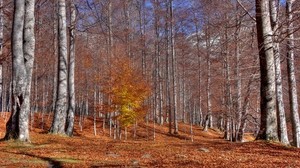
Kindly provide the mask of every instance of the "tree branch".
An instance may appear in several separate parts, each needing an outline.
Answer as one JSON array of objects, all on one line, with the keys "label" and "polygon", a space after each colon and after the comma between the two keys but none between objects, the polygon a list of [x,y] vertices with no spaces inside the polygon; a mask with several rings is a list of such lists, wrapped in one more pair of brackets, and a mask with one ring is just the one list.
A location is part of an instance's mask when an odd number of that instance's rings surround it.
[{"label": "tree branch", "polygon": [[256,22],[256,20],[249,12],[243,5],[240,1],[241,0],[237,0],[237,4],[238,3],[240,7],[242,7],[243,10],[248,14],[250,18]]}]

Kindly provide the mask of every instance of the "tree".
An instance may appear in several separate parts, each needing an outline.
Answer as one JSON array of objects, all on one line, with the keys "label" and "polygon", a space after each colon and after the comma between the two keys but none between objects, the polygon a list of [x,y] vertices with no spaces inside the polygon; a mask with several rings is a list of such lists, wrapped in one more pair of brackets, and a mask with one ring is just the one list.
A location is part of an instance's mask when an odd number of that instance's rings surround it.
[{"label": "tree", "polygon": [[8,122],[6,126],[6,134],[4,139],[18,139],[21,141],[30,141],[29,132],[29,123],[30,101],[31,85],[32,71],[34,59],[35,43],[34,29],[35,19],[34,14],[34,10],[35,0],[17,0],[13,2],[15,6],[14,9],[13,29],[12,38],[12,53],[13,57],[12,60],[13,64],[12,71],[12,81],[13,79],[12,88],[13,93],[12,98],[12,113]]},{"label": "tree", "polygon": [[67,109],[68,104],[67,103],[67,47],[67,40],[66,19],[66,5],[65,0],[58,0],[58,43],[59,47],[58,62],[58,70],[57,87],[57,91],[54,116],[51,128],[50,127],[50,132],[56,134],[65,134],[65,128]]},{"label": "tree", "polygon": [[75,7],[74,0],[72,0],[70,6],[71,21],[70,22],[70,42],[69,51],[70,49],[69,56],[68,83],[68,97],[69,95],[68,102],[68,108],[67,127],[66,134],[70,136],[73,134],[74,123],[75,107],[75,78],[75,33],[76,15],[76,11]]},{"label": "tree", "polygon": [[284,106],[283,98],[281,70],[280,56],[279,35],[279,26],[278,9],[279,1],[277,0],[272,0],[270,1],[271,19],[272,30],[274,33],[274,51],[275,67],[276,87],[277,107],[278,114],[279,120],[279,129],[280,137],[279,135],[280,140],[283,144],[288,145],[289,143],[288,139],[286,122]]},{"label": "tree", "polygon": [[[0,56],[2,59],[3,53],[3,45],[4,39],[3,41],[4,36],[3,35],[3,29],[4,27],[3,22],[4,18],[3,11],[3,0],[0,0]],[[3,109],[4,104],[3,99],[3,95],[2,97],[3,93],[3,64],[4,63],[0,62],[0,111],[4,110]]]},{"label": "tree", "polygon": [[277,125],[276,100],[275,74],[274,59],[273,42],[272,38],[273,32],[272,32],[270,16],[269,0],[256,0],[256,21],[258,48],[259,52],[260,68],[261,84],[260,89],[261,93],[261,104],[260,102],[261,110],[261,124],[259,133],[256,139],[260,139],[276,141],[278,140]]},{"label": "tree", "polygon": [[129,58],[116,58],[112,62],[112,66],[110,79],[109,79],[103,83],[110,83],[103,87],[103,92],[111,97],[111,103],[107,109],[107,111],[116,112],[117,114],[117,119],[120,123],[122,127],[126,128],[130,126],[143,117],[145,113],[145,109],[144,102],[150,94],[150,87],[143,78],[143,76],[137,68],[134,68]]},{"label": "tree", "polygon": [[300,125],[298,107],[297,93],[296,80],[295,74],[294,55],[294,44],[293,25],[292,21],[293,17],[292,9],[293,3],[296,1],[292,0],[287,0],[286,3],[287,23],[288,24],[287,29],[287,35],[288,33],[287,42],[287,62],[288,76],[289,92],[290,106],[292,122],[293,135],[294,145],[299,148],[300,148]]}]

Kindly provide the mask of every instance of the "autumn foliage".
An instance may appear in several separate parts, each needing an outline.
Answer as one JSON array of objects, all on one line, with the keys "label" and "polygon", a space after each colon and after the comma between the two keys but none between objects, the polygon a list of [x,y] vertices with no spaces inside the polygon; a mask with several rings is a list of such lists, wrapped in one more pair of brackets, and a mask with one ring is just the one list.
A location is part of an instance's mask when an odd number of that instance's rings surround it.
[{"label": "autumn foliage", "polygon": [[128,127],[132,125],[136,121],[144,117],[146,113],[146,107],[144,102],[150,94],[150,86],[146,82],[141,72],[132,63],[129,58],[117,58],[112,61],[108,75],[110,75],[104,79],[105,86],[104,84],[102,92],[109,98],[110,102],[107,102],[104,109],[108,112],[114,112],[118,114],[116,118],[120,123],[122,127]]}]

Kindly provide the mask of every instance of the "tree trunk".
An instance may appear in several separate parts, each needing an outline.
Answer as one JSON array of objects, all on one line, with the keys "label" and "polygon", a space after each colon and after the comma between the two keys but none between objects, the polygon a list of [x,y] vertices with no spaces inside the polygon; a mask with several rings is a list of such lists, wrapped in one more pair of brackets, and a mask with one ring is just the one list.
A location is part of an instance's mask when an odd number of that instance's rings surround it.
[{"label": "tree trunk", "polygon": [[59,66],[58,67],[57,90],[57,93],[55,107],[55,112],[50,132],[56,134],[65,134],[65,128],[67,109],[68,104],[67,103],[67,47],[67,40],[66,19],[66,7],[65,0],[58,0],[58,23],[59,27],[58,38],[59,47],[58,62]]},{"label": "tree trunk", "polygon": [[68,83],[68,94],[69,98],[68,101],[69,101],[68,108],[67,127],[66,133],[68,136],[72,136],[74,127],[75,103],[76,105],[75,98],[75,35],[76,15],[76,11],[75,7],[74,0],[72,0],[70,4],[70,13],[71,17],[70,24],[70,45],[69,49],[70,51],[69,56]]},{"label": "tree trunk", "polygon": [[207,62],[208,70],[207,68],[208,73],[207,78],[207,115],[205,120],[205,124],[204,131],[206,131],[209,129],[207,128],[212,128],[212,121],[211,104],[211,88],[210,90],[211,84],[211,61],[209,57],[210,57],[210,54],[208,54]]},{"label": "tree trunk", "polygon": [[57,32],[58,27],[57,18],[57,0],[55,0],[53,6],[53,37],[54,35],[53,42],[53,47],[54,65],[53,69],[54,68],[53,82],[52,99],[52,112],[56,111],[55,110],[56,105],[57,89],[57,84],[58,66],[58,61],[57,50],[58,46],[57,42],[57,38],[56,38],[58,33]]},{"label": "tree trunk", "polygon": [[270,17],[269,0],[256,0],[256,17],[257,25],[256,23],[257,31],[258,35],[257,35],[259,54],[260,66],[261,84],[260,88],[261,92],[261,124],[259,133],[256,139],[260,139],[276,141],[278,140],[277,124],[276,105],[275,75],[274,58],[273,48],[272,33]]},{"label": "tree trunk", "polygon": [[278,18],[277,13],[278,15],[278,9],[279,1],[277,0],[272,0],[270,1],[271,19],[271,23],[274,35],[274,50],[275,68],[276,88],[277,104],[277,108],[279,120],[279,137],[282,144],[288,145],[289,143],[287,132],[286,120],[284,106],[283,97],[282,84],[281,69],[280,56],[280,52],[279,41]]},{"label": "tree trunk", "polygon": [[[205,35],[207,55],[206,54],[207,58],[207,114],[205,122],[204,131],[206,131],[209,129],[207,128],[212,128],[212,120],[211,103],[211,61],[210,48],[211,44],[209,32],[208,27],[207,25],[205,32],[206,33]],[[210,22],[208,21],[206,22],[208,22],[207,24]]]},{"label": "tree trunk", "polygon": [[202,61],[201,57],[200,44],[200,37],[199,32],[200,34],[198,23],[195,23],[196,30],[197,46],[198,65],[198,84],[199,100],[199,119],[200,117],[199,123],[200,127],[203,123],[203,117],[202,110],[201,106],[202,108],[202,104],[201,85],[202,78],[201,76],[202,68],[201,70],[202,65],[201,67]]},{"label": "tree trunk", "polygon": [[6,126],[6,132],[5,139],[18,139],[21,141],[30,141],[29,136],[29,123],[30,101],[31,82],[34,57],[35,46],[34,27],[35,22],[34,13],[34,0],[21,0],[15,1],[14,16],[13,27],[12,40],[13,38],[12,44],[13,64],[12,75],[13,82],[12,87],[13,95],[12,110],[12,114]]},{"label": "tree trunk", "polygon": [[33,67],[34,63],[35,45],[35,37],[34,33],[35,25],[35,19],[34,14],[35,10],[35,0],[26,0],[25,3],[25,12],[24,33],[24,45],[23,43],[24,49],[24,54],[26,71],[27,77],[26,75],[27,84],[25,89],[24,108],[24,113],[22,108],[22,111],[21,109],[20,124],[20,139],[21,141],[25,141],[29,140],[29,133],[28,129],[29,123],[29,116],[31,107],[30,102],[32,74]]},{"label": "tree trunk", "polygon": [[[166,79],[166,105],[167,113],[168,117],[167,117],[169,124],[169,134],[172,134],[172,112],[171,89],[171,69],[170,62],[171,64],[170,57],[171,52],[170,47],[170,42],[169,33],[170,35],[169,28],[169,23],[170,22],[166,21],[165,26],[165,33],[167,34],[166,43],[167,48],[166,59],[166,69],[165,67],[166,72],[165,77],[166,77],[165,81]],[[170,14],[169,8],[167,10],[166,16],[166,20],[169,20]],[[169,6],[169,2],[168,5]]]},{"label": "tree trunk", "polygon": [[293,17],[292,8],[294,1],[295,0],[287,0],[286,5],[287,21],[288,25],[287,30],[288,37],[287,40],[287,60],[288,76],[289,92],[290,106],[292,122],[293,138],[293,143],[296,147],[300,148],[300,128],[299,113],[298,108],[297,91],[294,60],[294,44],[293,25],[292,21]]},{"label": "tree trunk", "polygon": [[171,53],[172,59],[171,57],[172,74],[173,96],[173,108],[174,126],[174,134],[178,134],[178,129],[177,112],[177,73],[177,66],[175,48],[175,39],[173,21],[174,23],[173,12],[173,0],[169,0],[170,16],[171,21],[170,22],[170,47]]},{"label": "tree trunk", "polygon": [[[3,0],[0,0],[0,56],[2,59],[3,51],[3,30],[4,26],[3,21],[4,23],[3,7]],[[0,111],[3,112],[4,101],[3,96],[3,64],[1,61],[0,66]]]},{"label": "tree trunk", "polygon": [[[237,13],[236,15],[236,24],[237,24],[235,32],[235,63],[236,67],[235,67],[236,85],[236,111],[235,109],[236,115],[236,120],[235,141],[237,141],[238,133],[238,131],[241,125],[242,115],[242,84],[240,68],[241,61],[240,60],[240,55],[241,55],[239,39],[240,33],[239,21],[240,19]],[[236,8],[236,12],[238,12],[238,5]]]},{"label": "tree trunk", "polygon": [[8,122],[6,125],[6,132],[5,139],[15,139],[19,138],[20,129],[19,128],[19,119],[20,115],[21,107],[24,102],[26,84],[25,83],[26,73],[24,61],[23,46],[23,33],[24,21],[25,1],[23,0],[14,1],[14,17],[13,21],[12,44],[12,98],[12,113]]}]

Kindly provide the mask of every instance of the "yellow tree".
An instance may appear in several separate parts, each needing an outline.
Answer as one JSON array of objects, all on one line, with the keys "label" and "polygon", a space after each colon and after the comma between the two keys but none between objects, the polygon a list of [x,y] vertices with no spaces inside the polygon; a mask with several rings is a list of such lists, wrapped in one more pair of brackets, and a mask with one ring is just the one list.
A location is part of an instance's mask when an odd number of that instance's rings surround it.
[{"label": "yellow tree", "polygon": [[103,88],[103,92],[108,95],[109,95],[111,103],[109,108],[111,112],[116,112],[117,114],[116,118],[120,123],[121,127],[125,128],[129,127],[135,123],[139,119],[143,118],[145,114],[146,108],[144,105],[144,102],[150,94],[150,87],[147,83],[142,74],[142,71],[139,71],[139,69],[134,67],[133,63],[131,63],[130,59],[122,57],[123,58],[115,58],[111,63],[110,76],[105,83],[106,83],[105,87]]}]

